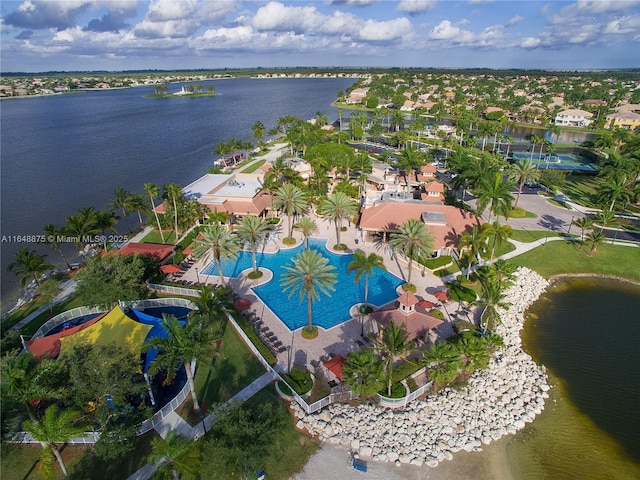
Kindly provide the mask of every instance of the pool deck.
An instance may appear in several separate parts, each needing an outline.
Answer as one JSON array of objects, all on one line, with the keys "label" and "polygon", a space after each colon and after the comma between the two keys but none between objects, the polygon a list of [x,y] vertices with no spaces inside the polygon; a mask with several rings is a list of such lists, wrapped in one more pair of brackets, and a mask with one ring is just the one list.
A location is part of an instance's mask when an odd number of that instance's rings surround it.
[{"label": "pool deck", "polygon": [[[361,324],[359,318],[353,318],[327,330],[320,328],[319,335],[313,340],[302,339],[299,329],[292,332],[259,298],[251,288],[271,279],[272,275],[268,274],[257,280],[250,280],[242,273],[238,278],[226,278],[238,297],[249,299],[253,302],[251,308],[285,345],[291,345],[291,365],[304,365],[312,371],[311,361],[318,361],[322,357],[339,354],[345,356],[349,352],[360,348],[355,342],[360,340]],[[406,278],[408,264],[403,258],[392,257],[389,248],[381,248],[370,242],[363,243],[360,238],[360,234],[355,225],[350,225],[346,232],[341,232],[341,242],[348,246],[347,254],[360,250],[369,253],[374,252],[383,257],[387,270],[402,279]],[[414,263],[411,281],[417,286],[416,296],[440,304],[433,295],[434,291],[443,287],[443,282],[440,278],[428,273],[422,277],[421,269]],[[450,301],[441,309],[445,315],[445,322],[437,329],[438,337],[443,338],[453,334],[451,314],[457,309],[457,302]],[[312,213],[311,217],[317,222],[319,228],[316,236],[329,238],[328,245],[335,244],[335,229],[332,223]],[[264,251],[275,251],[279,248],[291,248],[282,244],[281,239],[286,235],[287,219],[284,218],[277,235],[272,236]],[[181,277],[186,280],[197,281],[195,267],[201,272],[208,262],[198,261]],[[219,279],[217,275],[204,275],[200,272],[198,281],[210,284],[217,284]],[[278,356],[278,363],[283,369],[288,369],[289,357],[286,351]],[[364,325],[365,335],[377,330],[371,322]],[[294,230],[294,236],[298,241],[297,245],[302,242],[303,238],[300,232]],[[297,301],[297,297],[293,296],[291,301]]]}]

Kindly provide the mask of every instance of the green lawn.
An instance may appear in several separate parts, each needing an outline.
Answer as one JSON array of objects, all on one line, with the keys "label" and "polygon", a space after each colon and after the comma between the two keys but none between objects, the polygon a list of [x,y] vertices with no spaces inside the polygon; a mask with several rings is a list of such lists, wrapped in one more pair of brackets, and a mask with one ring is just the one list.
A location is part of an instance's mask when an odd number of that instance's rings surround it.
[{"label": "green lawn", "polygon": [[597,198],[599,185],[600,181],[598,177],[592,176],[571,174],[567,176],[565,184],[561,188],[562,192],[566,194],[573,201],[586,207],[597,207]]},{"label": "green lawn", "polygon": [[564,235],[560,232],[551,231],[547,230],[512,230],[512,234],[510,238],[516,241],[521,242],[530,243],[546,237],[556,237]]},{"label": "green lawn", "polygon": [[[154,229],[148,234],[143,238],[141,243],[146,243],[163,244],[162,239],[160,234],[158,230]],[[163,232],[165,244],[175,244],[176,239],[174,230],[165,230]]]},{"label": "green lawn", "polygon": [[640,282],[640,248],[621,246],[613,246],[609,244],[598,245],[596,252],[590,257],[580,250],[578,242],[564,241],[553,241],[509,260],[514,266],[524,266],[536,271],[541,275],[546,278],[559,274],[569,274],[586,273],[610,275],[622,277]]},{"label": "green lawn", "polygon": [[252,173],[261,167],[267,161],[265,160],[261,160],[254,163],[241,171],[240,173]]},{"label": "green lawn", "polygon": [[[150,440],[157,435],[154,430],[137,438],[133,452],[120,459],[106,462],[92,454],[90,448],[83,446],[65,446],[62,450],[63,458],[72,478],[92,480],[100,480],[123,479],[127,478],[147,463],[146,459],[150,451]],[[41,449],[40,445],[19,445],[2,443],[0,466],[3,480],[38,480],[42,478],[38,472],[38,462]],[[65,479],[57,465],[54,470],[54,480],[60,480]]]},{"label": "green lawn", "polygon": [[254,380],[264,373],[264,369],[244,343],[231,325],[227,325],[222,338],[223,343],[219,351],[221,358],[215,358],[209,363],[199,363],[195,380],[198,399],[205,402],[209,406],[224,402],[248,385]]}]

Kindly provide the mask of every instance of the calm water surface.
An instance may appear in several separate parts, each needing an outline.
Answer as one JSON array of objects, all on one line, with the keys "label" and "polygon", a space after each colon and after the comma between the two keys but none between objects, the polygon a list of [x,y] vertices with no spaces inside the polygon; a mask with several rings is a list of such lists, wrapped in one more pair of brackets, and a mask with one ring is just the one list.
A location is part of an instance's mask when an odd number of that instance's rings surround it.
[{"label": "calm water surface", "polygon": [[[344,90],[353,83],[353,79],[239,79],[198,82],[205,86],[213,84],[220,96],[214,97],[156,99],[143,96],[154,92],[151,87],[89,92],[48,97],[2,100],[0,109],[1,201],[1,235],[41,234],[46,223],[64,224],[66,218],[86,206],[105,209],[116,187],[120,186],[137,193],[144,193],[143,186],[146,181],[161,185],[171,182],[185,185],[202,175],[217,157],[211,153],[217,143],[232,138],[252,140],[251,124],[259,120],[270,130],[281,116],[294,115],[304,119],[314,118],[318,111],[326,113],[331,121],[337,119],[337,111],[330,106],[339,90]],[[1,291],[4,309],[17,294],[15,276],[5,270],[20,246],[36,247],[35,245],[2,243]],[[48,261],[63,264],[58,254],[40,246],[41,253],[49,253]],[[178,91],[181,85],[171,85],[171,91]],[[137,223],[132,216],[130,223],[132,227]]]},{"label": "calm water surface", "polygon": [[553,386],[543,413],[509,444],[508,451],[516,479],[638,479],[640,474],[640,287],[609,280],[580,278],[561,281],[532,306],[522,335],[524,348],[537,362],[546,365]]}]

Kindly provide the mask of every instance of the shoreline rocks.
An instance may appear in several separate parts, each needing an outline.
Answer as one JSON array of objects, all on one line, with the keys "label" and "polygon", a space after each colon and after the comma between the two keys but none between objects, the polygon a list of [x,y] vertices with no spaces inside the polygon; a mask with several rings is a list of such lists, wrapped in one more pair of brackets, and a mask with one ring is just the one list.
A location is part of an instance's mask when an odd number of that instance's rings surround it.
[{"label": "shoreline rocks", "polygon": [[504,338],[505,346],[490,361],[487,369],[476,371],[471,377],[466,387],[459,390],[445,389],[422,400],[416,400],[402,409],[392,410],[372,405],[351,406],[346,404],[332,404],[324,410],[308,415],[293,401],[292,406],[295,416],[299,419],[296,426],[307,430],[322,441],[349,449],[360,456],[378,461],[436,467],[441,461],[450,460],[457,451],[480,451],[484,445],[522,429],[543,411],[549,388],[544,367],[536,364],[521,348],[520,330],[524,322],[524,312],[546,289],[548,282],[536,273],[520,266],[517,272],[514,285],[507,290],[505,300],[510,305],[508,309],[500,309],[501,323],[495,331]]}]

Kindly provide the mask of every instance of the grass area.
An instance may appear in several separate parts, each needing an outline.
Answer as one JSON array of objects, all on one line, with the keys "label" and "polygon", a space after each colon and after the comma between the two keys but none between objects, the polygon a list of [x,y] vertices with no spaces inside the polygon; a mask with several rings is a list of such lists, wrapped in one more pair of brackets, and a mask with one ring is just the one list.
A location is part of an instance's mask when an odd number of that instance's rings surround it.
[{"label": "grass area", "polygon": [[222,338],[222,345],[219,350],[220,358],[213,358],[210,363],[200,363],[195,378],[196,388],[198,399],[210,406],[219,403],[223,403],[264,373],[263,367],[253,355],[238,335],[232,326],[227,325]]},{"label": "grass area", "polygon": [[[136,438],[134,450],[123,458],[118,460],[104,461],[92,454],[90,448],[86,446],[65,446],[62,450],[63,460],[72,477],[90,480],[106,480],[127,478],[143,466],[150,451],[150,441],[157,434],[153,431]],[[38,479],[42,478],[38,472],[38,465],[41,445],[20,445],[3,443],[1,449],[0,469],[3,480],[15,480]],[[65,479],[57,464],[54,469],[54,480]]]},{"label": "grass area", "polygon": [[509,218],[537,218],[537,215],[535,213],[527,211],[519,207],[512,209],[509,215]]},{"label": "grass area", "polygon": [[546,278],[559,274],[572,274],[585,273],[609,275],[623,277],[640,282],[640,248],[603,244],[598,246],[596,252],[589,258],[584,251],[579,249],[579,243],[571,241],[553,241],[509,260],[514,266],[524,266],[534,270]]},{"label": "grass area", "polygon": [[546,237],[555,237],[567,235],[561,232],[545,230],[512,230],[511,239],[520,242],[531,243]]},{"label": "grass area", "polygon": [[597,203],[598,191],[600,182],[598,177],[583,175],[572,174],[567,176],[564,184],[561,189],[572,201],[586,207],[597,207]]},{"label": "grass area", "polygon": [[[160,233],[156,228],[148,234],[143,238],[141,243],[147,243],[162,244],[163,242]],[[164,239],[164,244],[175,244],[176,238],[174,230],[166,230],[168,231],[163,231]]]},{"label": "grass area", "polygon": [[267,160],[261,160],[254,163],[241,171],[240,173],[252,173],[259,169],[266,161]]}]

